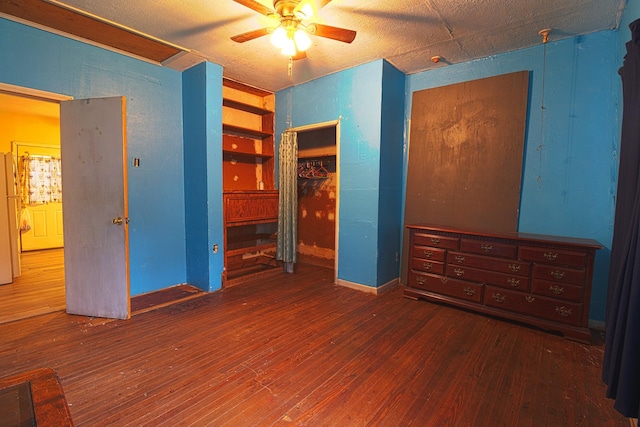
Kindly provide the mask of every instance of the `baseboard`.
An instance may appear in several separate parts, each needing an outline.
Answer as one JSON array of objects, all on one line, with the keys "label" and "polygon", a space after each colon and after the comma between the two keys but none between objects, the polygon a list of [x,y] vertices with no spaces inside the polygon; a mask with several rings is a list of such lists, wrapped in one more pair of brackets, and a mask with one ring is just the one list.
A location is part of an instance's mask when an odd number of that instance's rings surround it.
[{"label": "baseboard", "polygon": [[604,331],[605,329],[605,324],[603,321],[599,321],[589,320],[589,328],[592,329],[600,331]]},{"label": "baseboard", "polygon": [[376,295],[380,295],[380,294],[389,290],[395,287],[399,282],[398,278],[396,278],[376,288],[369,286],[363,285],[358,283],[346,281],[347,280],[337,279],[337,285],[357,290],[362,292],[369,293]]}]

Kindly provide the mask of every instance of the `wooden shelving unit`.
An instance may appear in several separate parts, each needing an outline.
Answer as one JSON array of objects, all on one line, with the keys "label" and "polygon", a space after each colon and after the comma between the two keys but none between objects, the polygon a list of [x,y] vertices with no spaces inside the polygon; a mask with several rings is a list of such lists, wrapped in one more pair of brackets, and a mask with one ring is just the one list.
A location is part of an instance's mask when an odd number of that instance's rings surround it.
[{"label": "wooden shelving unit", "polygon": [[276,236],[278,212],[278,193],[274,188],[274,125],[275,95],[271,93],[227,79],[223,79],[223,174],[225,241],[225,271],[223,277],[224,287],[239,283],[257,274],[265,274],[277,272],[278,263],[275,259]]}]

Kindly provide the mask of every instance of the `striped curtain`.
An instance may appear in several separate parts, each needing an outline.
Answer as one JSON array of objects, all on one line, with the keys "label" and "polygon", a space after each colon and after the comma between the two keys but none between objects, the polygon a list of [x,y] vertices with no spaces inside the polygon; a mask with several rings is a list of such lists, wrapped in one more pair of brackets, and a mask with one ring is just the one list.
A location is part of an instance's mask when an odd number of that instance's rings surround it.
[{"label": "striped curtain", "polygon": [[282,135],[279,147],[279,171],[278,175],[279,193],[279,207],[277,241],[276,259],[281,260],[285,262],[285,271],[293,272],[293,265],[296,261],[297,231],[297,160],[298,154],[297,133],[292,131],[285,131]]}]

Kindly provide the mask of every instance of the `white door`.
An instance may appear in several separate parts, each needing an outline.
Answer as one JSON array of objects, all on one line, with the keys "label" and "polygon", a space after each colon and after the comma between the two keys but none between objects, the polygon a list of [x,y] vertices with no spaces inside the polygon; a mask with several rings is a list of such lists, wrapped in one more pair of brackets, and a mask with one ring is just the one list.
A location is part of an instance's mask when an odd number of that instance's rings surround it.
[{"label": "white door", "polygon": [[60,103],[61,143],[63,204],[66,305],[69,314],[125,319],[130,317],[127,189],[126,168],[126,130],[124,97],[105,98],[67,101]]}]

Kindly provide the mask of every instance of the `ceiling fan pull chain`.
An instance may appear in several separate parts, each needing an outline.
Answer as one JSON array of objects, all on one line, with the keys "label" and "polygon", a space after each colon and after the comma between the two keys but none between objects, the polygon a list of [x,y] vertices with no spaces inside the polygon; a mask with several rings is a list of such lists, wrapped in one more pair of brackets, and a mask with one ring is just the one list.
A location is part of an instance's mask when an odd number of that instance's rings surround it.
[{"label": "ceiling fan pull chain", "polygon": [[293,59],[290,55],[288,63],[288,76],[291,77],[292,75]]}]

